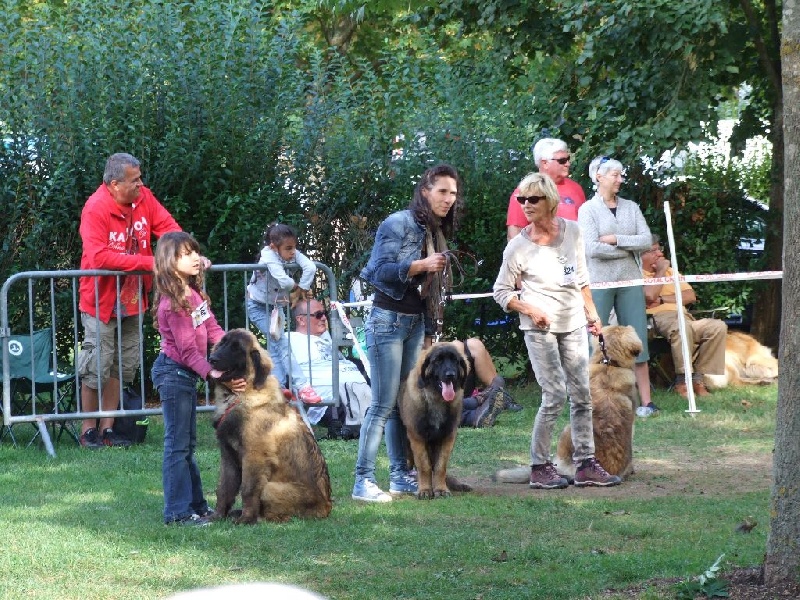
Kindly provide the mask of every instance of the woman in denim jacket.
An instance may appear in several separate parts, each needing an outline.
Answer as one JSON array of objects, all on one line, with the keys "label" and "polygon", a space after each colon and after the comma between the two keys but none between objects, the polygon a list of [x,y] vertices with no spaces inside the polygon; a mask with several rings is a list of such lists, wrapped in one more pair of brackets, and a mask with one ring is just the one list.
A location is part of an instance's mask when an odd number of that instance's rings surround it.
[{"label": "woman in denim jacket", "polygon": [[441,164],[426,171],[417,185],[408,209],[392,214],[380,224],[368,263],[360,276],[375,287],[375,295],[371,311],[365,325],[367,350],[371,369],[372,403],[361,426],[353,499],[371,502],[390,502],[392,497],[378,487],[375,476],[376,458],[385,427],[387,452],[390,464],[390,493],[417,493],[417,483],[407,470],[405,452],[405,433],[397,407],[397,398],[401,383],[415,365],[426,334],[426,321],[431,325],[435,307],[433,290],[441,289],[442,274],[446,267],[447,238],[454,233],[461,205],[462,187],[457,171],[451,165]]}]

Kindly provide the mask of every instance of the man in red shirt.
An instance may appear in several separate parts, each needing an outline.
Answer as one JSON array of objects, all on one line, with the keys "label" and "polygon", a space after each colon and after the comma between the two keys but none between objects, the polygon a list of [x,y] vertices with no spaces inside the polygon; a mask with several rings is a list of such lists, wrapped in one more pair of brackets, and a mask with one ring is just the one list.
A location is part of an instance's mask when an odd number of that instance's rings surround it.
[{"label": "man in red shirt", "polygon": [[[119,407],[120,371],[125,385],[133,382],[139,360],[139,315],[146,313],[152,282],[151,275],[130,275],[126,276],[81,276],[79,305],[85,337],[76,363],[81,377],[81,412],[97,412],[102,396],[102,410],[115,410]],[[143,184],[139,161],[128,153],[116,153],[107,160],[102,183],[86,202],[81,214],[80,231],[83,246],[80,269],[85,270],[153,271],[152,237],[182,230],[172,216]],[[114,417],[99,418],[100,434],[96,418],[83,420],[80,442],[83,447],[96,448],[129,444],[115,436],[112,429]],[[119,350],[117,346],[118,333],[121,340]]]},{"label": "man in red shirt", "polygon": [[[579,184],[568,177],[570,166],[570,156],[567,144],[562,140],[550,138],[545,138],[538,141],[533,147],[534,161],[539,171],[549,176],[556,184],[560,199],[557,211],[557,215],[565,219],[576,221],[579,207],[586,201],[584,192]],[[509,240],[516,236],[528,223],[521,206],[517,200],[519,190],[515,189],[510,198],[507,214],[507,239]]]}]

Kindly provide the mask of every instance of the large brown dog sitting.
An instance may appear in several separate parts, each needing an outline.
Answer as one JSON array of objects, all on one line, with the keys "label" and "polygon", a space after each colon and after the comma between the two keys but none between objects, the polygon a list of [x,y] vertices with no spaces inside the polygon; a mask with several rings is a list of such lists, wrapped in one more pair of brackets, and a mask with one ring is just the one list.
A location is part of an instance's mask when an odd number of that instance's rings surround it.
[{"label": "large brown dog sitting", "polygon": [[[634,369],[635,359],[642,351],[642,344],[633,327],[613,325],[604,327],[602,331],[607,357],[607,362],[598,341],[594,342],[594,350],[590,359],[589,372],[595,452],[595,457],[608,473],[625,478],[633,472],[632,445],[636,393]],[[572,460],[573,448],[571,436],[571,427],[567,424],[558,440],[555,465],[560,474],[572,477],[575,473],[575,466]]]},{"label": "large brown dog sitting", "polygon": [[464,383],[469,372],[469,367],[460,342],[442,342],[433,345],[422,353],[405,382],[399,396],[399,412],[406,429],[418,477],[418,499],[427,499],[450,496],[452,491],[470,491],[469,487],[447,476],[447,468],[461,419]]},{"label": "large brown dog sitting", "polygon": [[216,408],[214,423],[221,452],[220,474],[217,494],[216,517],[221,518],[236,515],[231,509],[240,490],[242,498],[242,512],[236,523],[254,524],[259,518],[271,521],[285,521],[293,516],[322,518],[328,516],[332,507],[330,480],[326,463],[313,435],[294,408],[287,404],[275,377],[271,376],[272,360],[252,333],[244,329],[235,329],[228,332],[213,349],[209,361],[214,368],[223,372],[223,380],[243,378],[247,381],[246,391],[235,395],[220,384],[213,389]]},{"label": "large brown dog sitting", "polygon": [[[636,399],[634,368],[635,359],[642,350],[642,344],[632,326],[605,326],[602,331],[609,363],[603,364],[604,355],[596,339],[589,367],[590,388],[593,410],[593,428],[596,459],[609,473],[624,478],[633,473],[632,448],[634,410]],[[571,436],[571,428],[568,424],[559,436],[554,464],[561,475],[574,478],[575,466],[572,460],[573,448]],[[493,478],[500,483],[529,483],[530,466],[498,470]]]}]

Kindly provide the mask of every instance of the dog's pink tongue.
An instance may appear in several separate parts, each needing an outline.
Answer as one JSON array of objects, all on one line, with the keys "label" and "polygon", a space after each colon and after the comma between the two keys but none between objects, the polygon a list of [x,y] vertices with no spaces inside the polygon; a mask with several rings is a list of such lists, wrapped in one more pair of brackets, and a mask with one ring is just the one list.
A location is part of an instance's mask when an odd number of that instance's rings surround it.
[{"label": "dog's pink tongue", "polygon": [[447,402],[453,401],[455,397],[455,393],[453,385],[451,382],[441,382],[442,394],[443,399]]}]

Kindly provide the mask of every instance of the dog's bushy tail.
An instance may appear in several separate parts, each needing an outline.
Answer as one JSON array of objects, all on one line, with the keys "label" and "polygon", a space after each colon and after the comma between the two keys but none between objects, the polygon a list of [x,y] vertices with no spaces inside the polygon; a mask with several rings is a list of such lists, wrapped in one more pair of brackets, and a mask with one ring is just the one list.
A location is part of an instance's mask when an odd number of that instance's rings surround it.
[{"label": "dog's bushy tail", "polygon": [[522,484],[528,484],[530,481],[530,466],[518,466],[510,468],[497,470],[492,476],[492,481],[499,483]]}]

